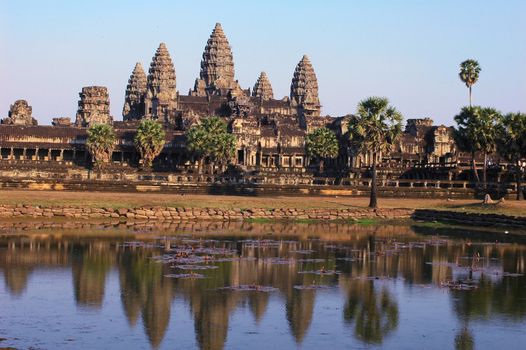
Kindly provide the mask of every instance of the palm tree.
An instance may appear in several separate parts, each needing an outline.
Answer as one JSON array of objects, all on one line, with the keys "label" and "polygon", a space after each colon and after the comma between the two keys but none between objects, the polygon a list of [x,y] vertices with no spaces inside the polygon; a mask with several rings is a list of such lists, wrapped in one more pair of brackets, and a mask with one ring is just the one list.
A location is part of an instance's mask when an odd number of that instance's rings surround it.
[{"label": "palm tree", "polygon": [[378,208],[377,199],[376,168],[377,162],[377,157],[388,154],[391,150],[394,143],[401,133],[402,127],[402,116],[394,107],[390,106],[387,98],[375,97],[369,97],[359,103],[356,117],[349,119],[349,139],[352,147],[359,153],[371,152],[373,156],[371,171],[372,172],[371,191],[369,208]]},{"label": "palm tree", "polygon": [[143,159],[143,164],[145,168],[151,168],[153,161],[161,152],[165,143],[165,132],[162,126],[159,122],[153,120],[145,119],[140,124],[137,130],[134,140],[135,145],[140,154]]},{"label": "palm tree", "polygon": [[498,149],[499,153],[509,161],[512,163],[515,169],[515,178],[517,185],[517,194],[516,199],[520,201],[522,193],[521,185],[522,179],[522,175],[521,158],[526,157],[526,114],[518,112],[520,113],[510,113],[504,116],[499,124]]},{"label": "palm tree", "polygon": [[458,127],[456,132],[459,148],[472,154],[472,166],[476,181],[480,182],[477,171],[475,158],[476,152],[483,152],[484,156],[483,175],[483,185],[485,192],[487,189],[487,156],[496,150],[498,131],[497,125],[501,117],[501,113],[493,108],[484,108],[477,106],[473,107],[466,107],[462,108],[461,113],[454,117]]},{"label": "palm tree", "polygon": [[472,107],[472,87],[478,80],[481,69],[478,62],[472,59],[468,59],[460,64],[460,69],[459,76],[462,82],[468,87],[469,91],[469,106]]},{"label": "palm tree", "polygon": [[312,132],[308,134],[305,141],[307,154],[311,157],[319,158],[319,169],[320,173],[323,172],[324,159],[329,158],[333,158],[337,157],[339,149],[338,141],[334,132],[325,127],[319,128]]},{"label": "palm tree", "polygon": [[194,125],[186,132],[187,144],[188,149],[193,152],[199,159],[199,169],[201,168],[200,164],[204,158],[208,158],[210,162],[212,173],[215,163],[223,165],[227,163],[235,154],[236,139],[234,135],[230,134],[227,129],[227,124],[218,117],[210,117],[204,119],[201,124]]},{"label": "palm tree", "polygon": [[111,125],[103,124],[95,124],[87,130],[88,136],[86,142],[86,146],[88,150],[92,157],[93,161],[96,166],[99,166],[103,163],[107,163],[110,161],[113,150],[115,146],[116,139],[116,135]]},{"label": "palm tree", "polygon": [[474,178],[477,184],[481,182],[478,174],[475,156],[479,149],[474,141],[477,137],[476,124],[476,119],[475,110],[471,107],[463,107],[460,113],[453,118],[457,124],[457,127],[454,132],[455,142],[460,151],[471,153],[472,162],[472,170]]},{"label": "palm tree", "polygon": [[482,151],[484,155],[483,174],[483,183],[484,189],[487,193],[487,163],[488,155],[496,151],[498,134],[498,130],[497,126],[502,116],[500,112],[493,108],[486,107],[480,109],[480,112],[478,120],[480,125],[479,130],[479,136],[481,140]]}]

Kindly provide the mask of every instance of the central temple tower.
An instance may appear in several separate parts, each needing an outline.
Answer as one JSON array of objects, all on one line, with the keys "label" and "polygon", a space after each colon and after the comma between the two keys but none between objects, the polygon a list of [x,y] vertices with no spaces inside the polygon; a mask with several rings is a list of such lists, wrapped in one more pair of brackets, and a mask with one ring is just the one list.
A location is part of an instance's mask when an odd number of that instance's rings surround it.
[{"label": "central temple tower", "polygon": [[145,118],[158,119],[165,122],[170,122],[177,108],[176,74],[174,66],[167,48],[165,44],[161,42],[153,58],[149,69],[149,73],[147,79],[147,90],[144,103],[145,107]]},{"label": "central temple tower", "polygon": [[222,28],[220,23],[216,23],[215,27],[206,44],[202,57],[200,73],[200,77],[195,81],[194,90],[190,93],[195,96],[220,95],[224,95],[229,92],[235,96],[243,93],[238,83],[234,77],[235,73],[234,68],[233,55],[227,38]]},{"label": "central temple tower", "polygon": [[300,124],[305,128],[308,117],[316,117],[320,115],[320,103],[318,95],[318,85],[317,78],[312,65],[307,55],[304,55],[296,67],[292,78],[290,96],[291,106],[297,108],[298,114],[300,118]]}]

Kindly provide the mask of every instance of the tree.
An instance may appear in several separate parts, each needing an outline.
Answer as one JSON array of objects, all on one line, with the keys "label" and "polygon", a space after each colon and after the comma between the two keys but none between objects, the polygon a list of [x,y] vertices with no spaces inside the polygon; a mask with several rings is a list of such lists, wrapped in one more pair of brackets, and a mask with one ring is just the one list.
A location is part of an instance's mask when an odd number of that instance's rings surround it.
[{"label": "tree", "polygon": [[460,69],[459,76],[462,82],[468,87],[469,91],[469,106],[472,107],[472,87],[478,80],[481,69],[478,62],[472,59],[468,59],[460,64]]},{"label": "tree", "polygon": [[319,171],[323,172],[324,159],[329,158],[333,158],[337,157],[339,149],[338,141],[334,132],[324,127],[323,128],[319,128],[308,134],[305,141],[307,154],[311,157],[316,157],[319,161]]},{"label": "tree", "polygon": [[145,119],[140,124],[134,139],[135,146],[143,159],[143,164],[145,168],[151,168],[153,161],[161,152],[165,143],[165,132],[162,126],[159,122],[153,120]]},{"label": "tree", "polygon": [[477,106],[472,107],[464,107],[459,115],[455,116],[455,120],[458,126],[456,132],[459,148],[472,154],[472,166],[476,181],[480,182],[477,171],[475,158],[476,152],[483,152],[484,156],[483,173],[483,186],[485,191],[487,191],[487,157],[490,153],[495,152],[497,143],[498,130],[497,126],[502,114],[493,108],[484,108]]},{"label": "tree", "polygon": [[515,178],[517,185],[517,194],[516,199],[521,200],[522,190],[521,186],[522,176],[521,158],[526,157],[526,114],[518,112],[520,113],[510,113],[504,116],[499,123],[497,148],[499,153],[510,162],[512,163],[515,170]]},{"label": "tree", "polygon": [[95,124],[88,129],[88,136],[86,142],[86,146],[89,152],[92,156],[93,161],[96,166],[99,166],[103,163],[107,163],[110,161],[113,150],[115,146],[116,139],[116,135],[111,125],[103,124]]},{"label": "tree", "polygon": [[352,147],[359,153],[371,152],[373,156],[371,171],[372,172],[371,191],[369,208],[377,208],[377,194],[376,173],[377,157],[388,154],[391,150],[394,143],[401,133],[402,129],[402,116],[394,107],[390,106],[387,98],[375,97],[370,97],[358,103],[357,116],[349,120],[349,139]]},{"label": "tree", "polygon": [[201,163],[204,158],[208,158],[211,164],[212,170],[216,162],[224,166],[235,154],[236,139],[234,135],[230,134],[227,129],[227,124],[218,117],[210,117],[204,119],[201,124],[194,125],[186,132],[187,146],[190,151],[194,152],[199,159],[199,169],[201,169]]}]

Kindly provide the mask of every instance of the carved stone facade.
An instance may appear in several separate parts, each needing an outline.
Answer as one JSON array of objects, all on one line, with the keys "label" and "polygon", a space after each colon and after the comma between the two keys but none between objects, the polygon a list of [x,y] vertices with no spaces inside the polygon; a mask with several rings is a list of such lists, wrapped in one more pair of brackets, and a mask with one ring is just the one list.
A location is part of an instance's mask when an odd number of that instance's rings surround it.
[{"label": "carved stone facade", "polygon": [[302,119],[303,126],[306,127],[308,117],[316,117],[320,115],[320,109],[321,107],[318,95],[318,85],[316,76],[312,65],[306,55],[304,55],[296,67],[291,84],[290,97],[292,106],[297,107],[298,109],[298,113]]},{"label": "carved stone facade", "polygon": [[81,92],[79,93],[80,99],[78,103],[78,110],[76,116],[76,126],[83,127],[89,127],[95,124],[110,124],[114,121],[110,113],[110,104],[108,92],[106,87],[98,86],[90,86],[88,87],[83,87]]},{"label": "carved stone facade", "polygon": [[228,40],[222,28],[220,23],[216,23],[215,27],[207,42],[202,56],[200,76],[196,81],[193,93],[194,96],[219,95],[223,95],[229,92],[234,95],[238,95],[243,93],[238,83],[235,79],[235,74],[233,56]]},{"label": "carved stone facade", "polygon": [[157,119],[167,122],[173,119],[173,114],[177,107],[176,75],[174,66],[167,48],[165,44],[161,42],[153,58],[151,63],[147,80],[147,90],[145,100],[145,112],[146,118]]},{"label": "carved stone facade", "polygon": [[2,124],[15,125],[38,125],[37,120],[32,117],[32,107],[27,104],[29,103],[25,100],[17,100],[11,105],[9,110],[8,117],[2,120]]},{"label": "carved stone facade", "polygon": [[69,127],[72,126],[71,119],[70,117],[57,117],[52,119],[52,125],[55,126]]},{"label": "carved stone facade", "polygon": [[261,72],[261,73],[253,88],[252,95],[253,97],[257,97],[263,100],[269,100],[274,99],[274,96],[272,87],[270,82],[265,72]]},{"label": "carved stone facade", "polygon": [[145,113],[145,99],[147,91],[147,78],[141,63],[136,63],[135,67],[131,75],[126,88],[125,99],[125,103],[123,109],[123,120],[137,120],[142,118]]},{"label": "carved stone facade", "polygon": [[[147,76],[140,63],[136,64],[126,87],[122,121],[114,121],[110,114],[108,90],[104,87],[96,86],[84,87],[81,92],[75,124],[71,125],[69,118],[55,118],[52,126],[31,126],[37,123],[31,116],[31,107],[23,100],[16,101],[10,108],[9,115],[0,127],[0,159],[19,160],[72,160],[77,164],[87,164],[89,158],[85,149],[86,128],[97,123],[113,124],[118,138],[112,161],[129,169],[138,164],[138,155],[133,143],[138,121],[144,118],[158,119],[164,123],[168,142],[154,164],[156,170],[176,174],[195,173],[197,159],[186,149],[185,133],[191,126],[212,115],[222,117],[237,140],[235,156],[231,162],[231,170],[239,174],[277,174],[278,179],[289,177],[293,183],[311,178],[316,174],[316,163],[312,163],[305,151],[305,135],[318,128],[327,127],[334,131],[340,142],[340,155],[335,159],[325,161],[326,174],[341,178],[357,176],[366,172],[372,161],[372,153],[357,154],[349,146],[347,125],[352,115],[336,118],[321,115],[317,78],[311,63],[305,55],[295,68],[290,87],[290,95],[280,99],[274,98],[273,90],[266,73],[261,73],[252,91],[241,88],[235,78],[232,51],[221,26],[217,24],[208,40],[203,55],[200,75],[187,96],[177,93],[175,68],[165,43],[161,43],[154,55]],[[413,176],[417,178],[428,176],[428,168],[452,169],[469,163],[469,157],[459,152],[455,145],[451,127],[435,126],[430,118],[407,120],[406,128],[390,155],[377,154],[377,163],[389,170],[384,173],[380,172],[379,177],[394,177]]]}]

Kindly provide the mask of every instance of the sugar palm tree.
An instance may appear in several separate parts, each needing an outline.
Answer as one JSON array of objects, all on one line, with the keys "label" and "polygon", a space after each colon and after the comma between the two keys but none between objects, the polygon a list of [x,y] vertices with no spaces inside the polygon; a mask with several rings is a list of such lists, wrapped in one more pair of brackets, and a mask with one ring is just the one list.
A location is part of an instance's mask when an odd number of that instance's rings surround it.
[{"label": "sugar palm tree", "polygon": [[145,119],[140,123],[133,141],[143,160],[143,166],[146,168],[151,168],[154,159],[159,155],[163,148],[165,143],[165,132],[162,126],[159,122],[149,119]]},{"label": "sugar palm tree", "polygon": [[103,124],[95,124],[87,130],[88,136],[86,142],[86,146],[88,150],[92,157],[93,161],[96,166],[99,166],[103,163],[107,163],[110,161],[113,150],[115,146],[116,139],[116,135],[111,125]]},{"label": "sugar palm tree", "polygon": [[463,107],[460,113],[453,118],[457,124],[457,127],[454,132],[455,142],[460,151],[469,152],[471,156],[472,173],[477,184],[480,184],[480,178],[478,174],[476,162],[476,153],[479,149],[478,145],[473,141],[477,139],[477,132],[476,127],[477,127],[475,111],[472,107]]},{"label": "sugar palm tree", "polygon": [[485,192],[487,189],[487,159],[488,155],[496,150],[498,131],[497,125],[502,115],[493,108],[484,108],[476,106],[474,107],[466,107],[462,108],[461,113],[454,117],[457,124],[456,134],[459,148],[464,151],[470,152],[472,157],[472,167],[477,183],[480,182],[476,166],[475,156],[477,152],[483,152],[484,156],[483,173],[483,185]]},{"label": "sugar palm tree", "polygon": [[334,132],[324,127],[323,128],[319,128],[308,134],[305,141],[307,154],[311,157],[316,157],[319,161],[319,171],[323,173],[324,160],[327,158],[333,158],[337,157],[339,149],[338,141]]},{"label": "sugar palm tree", "polygon": [[349,120],[349,139],[352,147],[359,153],[371,152],[373,156],[371,169],[372,175],[370,200],[369,207],[373,208],[377,208],[377,192],[376,175],[377,157],[389,154],[394,143],[401,133],[402,127],[402,116],[394,107],[390,106],[387,98],[375,97],[369,97],[358,104],[357,115]]},{"label": "sugar palm tree", "polygon": [[480,109],[478,121],[480,126],[479,128],[479,134],[480,142],[484,156],[483,173],[483,182],[484,190],[487,191],[487,177],[488,155],[496,151],[498,134],[498,130],[497,126],[502,116],[500,112],[493,108],[486,107]]},{"label": "sugar palm tree", "polygon": [[472,87],[478,80],[481,69],[478,62],[472,59],[468,59],[460,64],[460,69],[459,76],[462,82],[468,87],[469,91],[469,106],[472,107]]},{"label": "sugar palm tree", "polygon": [[199,158],[199,167],[204,158],[208,158],[210,162],[212,171],[216,162],[223,165],[233,158],[235,151],[236,139],[234,135],[228,132],[227,128],[227,124],[218,117],[210,117],[202,120],[201,124],[195,124],[186,132],[187,145],[188,149],[193,152]]},{"label": "sugar palm tree", "polygon": [[526,114],[518,112],[520,113],[510,113],[504,116],[499,124],[498,149],[499,153],[509,161],[512,163],[515,170],[515,178],[517,186],[517,194],[516,199],[520,201],[522,193],[522,188],[521,184],[522,180],[522,176],[521,158],[526,157]]}]

